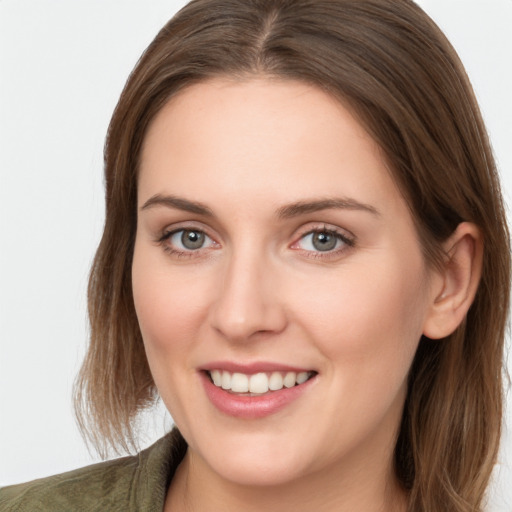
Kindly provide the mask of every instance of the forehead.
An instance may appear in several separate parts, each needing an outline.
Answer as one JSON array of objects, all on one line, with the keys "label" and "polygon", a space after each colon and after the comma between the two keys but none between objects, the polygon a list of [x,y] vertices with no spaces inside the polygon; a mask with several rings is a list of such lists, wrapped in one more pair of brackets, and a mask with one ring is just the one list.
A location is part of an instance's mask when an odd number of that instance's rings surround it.
[{"label": "forehead", "polygon": [[139,203],[157,193],[171,193],[206,202],[215,197],[221,202],[263,198],[267,204],[297,201],[303,196],[354,196],[365,202],[397,201],[399,195],[391,179],[380,149],[353,115],[338,101],[314,86],[294,81],[279,81],[261,78],[244,81],[213,80],[188,87],[167,103],[154,119],[146,135],[142,150],[139,181]]}]

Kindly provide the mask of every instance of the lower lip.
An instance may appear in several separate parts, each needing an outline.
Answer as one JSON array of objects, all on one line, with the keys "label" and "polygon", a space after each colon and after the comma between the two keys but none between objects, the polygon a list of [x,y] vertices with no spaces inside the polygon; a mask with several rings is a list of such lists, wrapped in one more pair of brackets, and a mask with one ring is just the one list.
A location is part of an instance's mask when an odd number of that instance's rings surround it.
[{"label": "lower lip", "polygon": [[262,418],[278,412],[296,400],[311,387],[313,381],[316,381],[316,376],[311,378],[303,384],[297,385],[291,388],[285,388],[262,395],[255,396],[241,395],[229,392],[213,384],[206,372],[201,372],[201,376],[206,393],[209,399],[216,408],[223,413],[237,418],[252,419]]}]

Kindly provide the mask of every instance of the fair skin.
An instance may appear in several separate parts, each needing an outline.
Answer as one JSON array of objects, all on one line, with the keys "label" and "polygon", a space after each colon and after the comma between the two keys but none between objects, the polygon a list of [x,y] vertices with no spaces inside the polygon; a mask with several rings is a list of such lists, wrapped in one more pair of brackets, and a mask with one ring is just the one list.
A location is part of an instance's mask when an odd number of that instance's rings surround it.
[{"label": "fair skin", "polygon": [[[260,78],[243,81],[215,80],[191,86],[170,101],[155,118],[144,140],[138,186],[138,222],[132,273],[135,305],[149,363],[157,388],[190,447],[167,493],[166,510],[222,511],[405,511],[405,495],[394,478],[393,452],[406,393],[407,374],[422,334],[443,338],[459,324],[471,302],[478,279],[479,242],[477,229],[465,223],[446,245],[451,257],[447,272],[432,269],[425,263],[409,209],[391,178],[379,148],[348,110],[322,91],[301,83]],[[303,373],[309,380],[293,387],[258,393],[222,389],[211,382],[214,370],[248,375]]]}]

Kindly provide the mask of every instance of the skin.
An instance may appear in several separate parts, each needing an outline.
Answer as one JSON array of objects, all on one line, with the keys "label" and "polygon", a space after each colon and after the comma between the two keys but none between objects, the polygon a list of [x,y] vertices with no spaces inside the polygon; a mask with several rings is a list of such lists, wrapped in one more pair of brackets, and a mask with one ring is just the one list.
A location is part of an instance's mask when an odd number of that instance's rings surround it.
[{"label": "skin", "polygon": [[[303,83],[256,78],[245,81],[214,80],[189,87],[169,102],[153,120],[143,146],[138,187],[139,214],[133,264],[133,294],[151,371],[161,396],[190,447],[167,493],[167,510],[304,510],[371,511],[405,510],[405,497],[394,478],[392,456],[406,392],[406,378],[421,335],[442,325],[438,311],[445,302],[447,277],[430,269],[424,261],[409,209],[391,178],[379,148],[349,111],[322,91]],[[219,360],[247,363],[267,361],[313,370],[318,373],[306,392],[275,414],[251,420],[231,417],[217,410],[206,396],[200,377],[201,366]],[[279,215],[288,204],[340,197],[352,207],[332,207],[290,216]],[[162,240],[166,233],[184,228],[202,231],[208,235],[202,248],[187,251],[179,245],[180,235]],[[212,214],[195,213],[167,204],[147,204],[156,196],[174,196],[206,205]],[[311,244],[311,230],[337,232],[343,236],[333,251],[320,251]],[[473,239],[464,232],[459,235],[468,258],[474,253]]]}]

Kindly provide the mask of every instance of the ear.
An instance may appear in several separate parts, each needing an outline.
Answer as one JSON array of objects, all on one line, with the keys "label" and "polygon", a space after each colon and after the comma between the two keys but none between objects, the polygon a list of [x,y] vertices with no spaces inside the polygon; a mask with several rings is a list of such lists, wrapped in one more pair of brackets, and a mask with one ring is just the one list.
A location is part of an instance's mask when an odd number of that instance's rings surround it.
[{"label": "ear", "polygon": [[464,319],[475,297],[481,275],[483,255],[483,238],[479,228],[474,224],[467,222],[462,222],[443,245],[446,256],[441,270],[434,279],[433,298],[424,325],[423,334],[432,339],[440,339],[452,334]]}]

